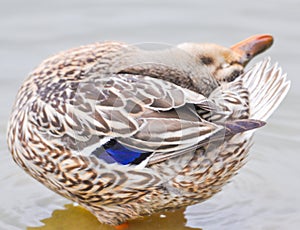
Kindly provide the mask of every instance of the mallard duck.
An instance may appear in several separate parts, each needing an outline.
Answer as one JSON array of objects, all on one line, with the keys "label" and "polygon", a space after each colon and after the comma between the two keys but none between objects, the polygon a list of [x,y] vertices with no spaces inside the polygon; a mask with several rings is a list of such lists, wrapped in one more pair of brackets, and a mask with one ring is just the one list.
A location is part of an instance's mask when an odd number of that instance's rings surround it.
[{"label": "mallard duck", "polygon": [[9,123],[7,138],[9,148],[15,162],[34,178],[52,190],[84,207],[95,215],[100,222],[115,226],[125,223],[130,220],[157,212],[175,209],[204,201],[219,191],[244,163],[251,144],[251,140],[254,130],[264,125],[267,119],[282,101],[289,89],[290,83],[277,65],[271,66],[269,58],[257,64],[248,71],[244,71],[246,64],[255,56],[271,46],[273,39],[271,35],[256,35],[228,48],[213,44],[186,43],[163,50],[145,50],[135,46],[117,42],[107,42],[88,45],[62,52],[43,61],[27,78],[18,92]]}]

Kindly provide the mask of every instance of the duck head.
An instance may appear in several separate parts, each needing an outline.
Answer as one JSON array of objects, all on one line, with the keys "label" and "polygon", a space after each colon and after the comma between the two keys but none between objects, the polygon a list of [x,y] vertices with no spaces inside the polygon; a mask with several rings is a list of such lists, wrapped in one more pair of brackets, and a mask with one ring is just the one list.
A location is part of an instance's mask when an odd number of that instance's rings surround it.
[{"label": "duck head", "polygon": [[244,68],[249,62],[252,58],[268,49],[273,43],[273,37],[270,35],[255,35],[244,40],[234,45],[229,48],[223,47],[215,44],[205,43],[184,43],[177,46],[187,52],[197,59],[197,61],[207,66],[209,72],[218,82],[227,81],[232,81],[243,72]]}]

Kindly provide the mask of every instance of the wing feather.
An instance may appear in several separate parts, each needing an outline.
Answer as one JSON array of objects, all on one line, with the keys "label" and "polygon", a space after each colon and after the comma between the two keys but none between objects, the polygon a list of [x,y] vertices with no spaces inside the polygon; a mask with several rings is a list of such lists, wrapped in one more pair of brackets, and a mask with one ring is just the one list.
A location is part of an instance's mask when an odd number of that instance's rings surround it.
[{"label": "wing feather", "polygon": [[[202,65],[198,67],[190,57],[183,58],[184,63],[175,56],[180,54],[175,50],[149,55],[126,46],[115,44],[115,46],[106,45],[103,49],[103,56],[95,67],[90,66],[79,75],[72,79],[69,84],[66,79],[63,91],[58,83],[52,88],[40,89],[39,106],[32,114],[32,122],[36,123],[41,131],[52,137],[66,141],[70,148],[75,148],[80,152],[84,149],[104,140],[116,139],[126,146],[144,151],[154,152],[152,162],[157,162],[186,153],[187,149],[192,149],[200,143],[204,143],[220,132],[229,128],[222,124],[217,124],[209,119],[203,119],[198,111],[205,111],[208,118],[216,114],[224,117],[224,104],[218,102],[218,95],[208,98],[196,92],[203,79],[200,74],[207,74]],[[225,97],[229,92],[221,94],[225,101],[236,104],[236,95]],[[216,89],[217,83],[210,77],[205,84]],[[55,104],[48,104],[53,98],[57,99]],[[238,83],[234,83],[231,87],[239,87]],[[35,118],[34,114],[44,114]],[[240,87],[237,95],[244,88]],[[57,129],[59,123],[63,128]],[[108,46],[113,50],[105,50]],[[232,127],[236,127],[233,123]]]},{"label": "wing feather", "polygon": [[[144,151],[154,152],[162,156],[156,159],[166,159],[162,155],[171,152],[175,155],[183,150],[191,147],[202,141],[222,129],[222,126],[203,120],[197,113],[196,108],[201,108],[208,111],[216,109],[216,106],[208,99],[202,95],[169,82],[160,79],[147,76],[143,76],[127,74],[112,74],[108,77],[95,77],[79,83],[72,99],[62,102],[66,108],[67,113],[61,113],[45,102],[39,103],[43,105],[46,111],[46,120],[60,120],[65,128],[59,137],[66,137],[66,140],[73,143],[71,148],[76,148],[79,152],[83,149],[93,145],[105,137],[118,139],[118,141],[126,146]],[[53,130],[58,130],[50,124],[50,128],[45,125],[48,135],[53,135]]]}]

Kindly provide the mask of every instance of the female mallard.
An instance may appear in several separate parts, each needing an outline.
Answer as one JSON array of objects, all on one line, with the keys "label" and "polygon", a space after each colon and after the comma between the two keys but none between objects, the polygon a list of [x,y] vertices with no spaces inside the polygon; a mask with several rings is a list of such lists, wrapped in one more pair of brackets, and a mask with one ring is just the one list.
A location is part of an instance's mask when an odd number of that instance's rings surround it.
[{"label": "female mallard", "polygon": [[277,66],[270,66],[268,60],[261,62],[243,75],[243,69],[250,59],[270,46],[273,40],[268,34],[252,37],[235,45],[229,49],[211,44],[196,44],[186,43],[173,48],[160,51],[146,51],[133,46],[115,42],[98,43],[77,48],[56,55],[46,60],[30,74],[19,91],[12,113],[8,131],[8,145],[14,159],[25,171],[52,190],[80,204],[93,213],[100,222],[112,225],[119,225],[129,220],[155,212],[177,208],[201,202],[215,194],[242,165],[251,145],[252,131],[248,131],[262,126],[286,95],[290,84]]}]

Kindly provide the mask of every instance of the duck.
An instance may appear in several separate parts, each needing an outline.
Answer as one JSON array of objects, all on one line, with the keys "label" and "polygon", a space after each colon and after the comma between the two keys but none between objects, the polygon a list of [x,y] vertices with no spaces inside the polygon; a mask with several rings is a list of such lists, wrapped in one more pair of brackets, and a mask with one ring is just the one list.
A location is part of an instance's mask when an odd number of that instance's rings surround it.
[{"label": "duck", "polygon": [[111,41],[82,46],[61,52],[45,60],[30,73],[18,91],[9,121],[7,135],[8,147],[15,162],[31,176],[53,191],[80,205],[95,215],[101,223],[116,226],[126,225],[128,221],[155,213],[177,209],[204,201],[220,191],[245,163],[251,146],[254,131],[265,125],[268,118],[276,109],[285,97],[290,87],[290,82],[277,64],[272,65],[269,57],[246,70],[246,66],[254,57],[268,49],[273,43],[273,36],[266,34],[256,35],[237,43],[229,48],[210,43],[183,43],[173,47],[151,50],[135,45]]}]

